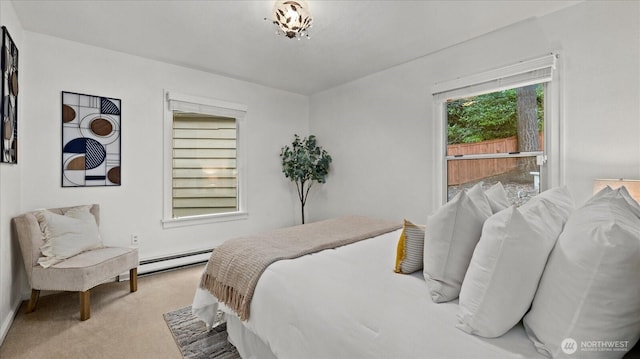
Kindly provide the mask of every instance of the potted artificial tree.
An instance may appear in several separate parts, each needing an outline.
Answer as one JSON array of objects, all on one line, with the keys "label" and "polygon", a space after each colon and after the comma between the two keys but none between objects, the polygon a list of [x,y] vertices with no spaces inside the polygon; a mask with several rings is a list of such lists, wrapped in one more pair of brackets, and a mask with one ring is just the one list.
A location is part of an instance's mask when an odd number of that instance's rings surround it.
[{"label": "potted artificial tree", "polygon": [[311,135],[302,139],[296,134],[291,146],[286,145],[282,148],[280,156],[282,161],[282,170],[286,177],[296,184],[298,195],[301,205],[302,224],[305,224],[305,214],[304,209],[308,196],[309,190],[315,182],[321,183],[325,183],[332,157],[321,147],[317,146],[315,136]]}]

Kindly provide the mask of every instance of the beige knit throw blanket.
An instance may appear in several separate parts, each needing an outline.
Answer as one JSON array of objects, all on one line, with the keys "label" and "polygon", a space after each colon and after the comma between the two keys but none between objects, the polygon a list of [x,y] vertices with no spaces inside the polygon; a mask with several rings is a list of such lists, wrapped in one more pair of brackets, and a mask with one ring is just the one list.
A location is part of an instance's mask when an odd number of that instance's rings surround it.
[{"label": "beige knit throw blanket", "polygon": [[389,232],[402,227],[399,223],[359,216],[347,216],[308,224],[275,230],[268,233],[228,240],[214,250],[202,276],[200,287],[209,291],[220,301],[235,311],[242,320],[249,319],[250,305],[256,285],[261,275],[270,264],[283,259],[292,259],[326,249],[335,248]]}]

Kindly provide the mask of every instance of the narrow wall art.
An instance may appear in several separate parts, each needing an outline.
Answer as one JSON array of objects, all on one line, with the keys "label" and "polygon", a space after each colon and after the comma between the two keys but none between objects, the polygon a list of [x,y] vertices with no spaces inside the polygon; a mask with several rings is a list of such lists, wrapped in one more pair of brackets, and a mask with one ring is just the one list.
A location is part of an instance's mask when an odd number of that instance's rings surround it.
[{"label": "narrow wall art", "polygon": [[2,119],[2,124],[0,128],[0,136],[2,139],[0,146],[0,162],[17,164],[17,142],[18,144],[17,113],[18,81],[18,50],[9,33],[6,27],[2,26],[2,44],[0,57],[1,57],[0,65],[2,73],[1,97]]},{"label": "narrow wall art", "polygon": [[121,99],[89,95],[62,91],[62,187],[115,186],[119,186],[121,182]]}]

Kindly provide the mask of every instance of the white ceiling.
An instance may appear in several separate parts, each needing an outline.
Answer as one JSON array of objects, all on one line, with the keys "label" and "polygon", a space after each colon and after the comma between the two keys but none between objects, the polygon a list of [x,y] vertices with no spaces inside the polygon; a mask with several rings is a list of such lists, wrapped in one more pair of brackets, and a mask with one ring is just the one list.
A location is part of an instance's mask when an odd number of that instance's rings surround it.
[{"label": "white ceiling", "polygon": [[223,75],[297,93],[309,95],[420,57],[506,26],[534,17],[538,17],[575,4],[580,1],[504,1],[346,1],[308,0],[314,23],[310,31],[311,39],[294,40],[275,35],[275,26],[263,18],[270,17],[273,1],[187,1],[77,1],[38,1],[14,0],[13,5],[24,29],[100,47]]}]

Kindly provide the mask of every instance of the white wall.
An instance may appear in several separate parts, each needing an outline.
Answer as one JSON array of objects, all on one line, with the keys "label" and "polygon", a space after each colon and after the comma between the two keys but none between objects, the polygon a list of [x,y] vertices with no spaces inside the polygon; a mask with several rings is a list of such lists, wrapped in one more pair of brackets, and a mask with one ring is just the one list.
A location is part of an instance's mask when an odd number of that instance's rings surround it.
[{"label": "white wall", "polygon": [[[26,279],[21,274],[22,263],[17,243],[11,237],[10,219],[20,212],[21,204],[21,194],[22,190],[21,173],[24,161],[21,151],[24,147],[22,145],[22,129],[19,121],[18,130],[18,164],[0,164],[0,344],[8,330],[16,309],[22,299],[21,294],[21,287]],[[13,6],[10,2],[0,1],[0,22],[2,26],[6,26],[19,51],[19,83],[22,87],[23,76],[21,72],[24,64],[22,56],[23,42],[23,32],[22,27],[14,11]],[[18,98],[18,115],[24,108],[21,92]]]},{"label": "white wall", "polygon": [[541,56],[553,51],[560,51],[560,74],[562,87],[561,108],[563,179],[579,204],[591,194],[593,178],[640,178],[640,2],[594,2],[590,1],[541,18],[529,20],[315,95],[311,97],[311,131],[333,156],[332,171],[325,185],[308,202],[311,221],[352,212],[399,220],[406,218],[423,224],[427,217],[438,205],[434,200],[433,190],[440,172],[433,168],[439,133],[435,132],[431,92],[432,84]]},{"label": "white wall", "polygon": [[[9,244],[9,219],[16,214],[33,209],[99,202],[101,206],[101,231],[105,244],[128,247],[132,232],[140,236],[140,258],[145,259],[214,247],[231,237],[298,223],[298,213],[294,189],[281,173],[279,155],[281,146],[291,142],[294,133],[306,134],[308,130],[308,97],[232,79],[25,31],[20,47],[21,107],[19,114],[20,167],[0,166],[2,203],[1,208],[2,270],[0,319],[5,325],[21,296],[29,290],[28,286],[19,287],[24,277],[20,256]],[[163,171],[163,92],[165,88],[188,94],[242,104],[248,107],[245,130],[248,156],[247,190],[249,219],[169,229],[162,229]],[[117,187],[61,188],[61,90],[122,99],[122,185]]]},{"label": "white wall", "polygon": [[[278,203],[292,203],[294,195],[280,171],[279,154],[281,146],[289,142],[295,132],[306,133],[308,128],[308,97],[302,96],[223,77],[33,33],[25,32],[28,53],[24,60],[24,96],[33,102],[23,110],[23,165],[24,209],[96,202],[101,205],[101,231],[107,244],[127,246],[130,242],[130,234],[135,233],[140,235],[140,255],[142,259],[193,250],[214,247],[229,237],[295,223],[296,210],[279,208]],[[160,221],[162,216],[163,136],[163,88],[199,96],[248,105],[246,121],[248,146],[248,220],[177,228],[164,230]],[[62,90],[122,99],[122,185],[117,187],[62,188],[60,184],[60,94]]]}]

